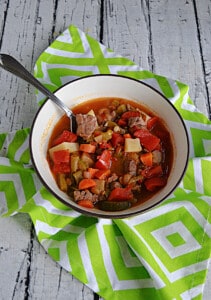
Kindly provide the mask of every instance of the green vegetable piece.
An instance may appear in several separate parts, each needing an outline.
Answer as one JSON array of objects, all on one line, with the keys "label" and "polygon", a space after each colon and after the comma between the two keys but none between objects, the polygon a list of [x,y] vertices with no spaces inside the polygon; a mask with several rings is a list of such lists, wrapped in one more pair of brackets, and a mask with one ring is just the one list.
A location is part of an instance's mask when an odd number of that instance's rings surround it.
[{"label": "green vegetable piece", "polygon": [[67,192],[67,190],[68,186],[66,181],[65,174],[61,173],[58,173],[58,177],[57,180],[59,187],[62,191]]},{"label": "green vegetable piece", "polygon": [[76,171],[78,172],[73,173],[73,177],[75,180],[75,181],[77,185],[82,178],[83,180],[82,171],[81,170]]},{"label": "green vegetable piece", "polygon": [[72,173],[77,171],[78,169],[79,156],[73,155],[71,155],[71,171]]},{"label": "green vegetable piece", "polygon": [[118,106],[117,110],[117,114],[119,115],[123,113],[127,110],[127,108],[125,104],[122,104]]},{"label": "green vegetable piece", "polygon": [[100,201],[98,204],[99,209],[103,210],[104,211],[119,211],[127,209],[131,207],[131,203],[127,201],[120,201],[116,202],[112,201]]}]

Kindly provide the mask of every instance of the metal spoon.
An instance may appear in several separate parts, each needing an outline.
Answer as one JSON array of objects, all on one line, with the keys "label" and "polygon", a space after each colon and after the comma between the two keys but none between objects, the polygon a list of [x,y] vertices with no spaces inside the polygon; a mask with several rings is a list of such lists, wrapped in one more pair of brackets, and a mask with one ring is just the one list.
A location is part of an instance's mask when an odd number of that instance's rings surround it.
[{"label": "metal spoon", "polygon": [[76,132],[76,120],[75,116],[71,110],[58,98],[52,93],[44,86],[30,73],[26,70],[26,68],[21,65],[18,61],[11,56],[6,54],[0,54],[0,66],[4,69],[21,78],[35,87],[46,96],[55,103],[62,109],[63,109],[70,120],[70,129],[72,132]]}]

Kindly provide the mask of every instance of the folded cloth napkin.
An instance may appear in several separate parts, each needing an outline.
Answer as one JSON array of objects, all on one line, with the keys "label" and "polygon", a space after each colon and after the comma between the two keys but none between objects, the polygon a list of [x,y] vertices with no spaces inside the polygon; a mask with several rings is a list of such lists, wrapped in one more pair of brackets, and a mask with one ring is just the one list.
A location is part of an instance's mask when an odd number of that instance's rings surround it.
[{"label": "folded cloth napkin", "polygon": [[[56,39],[41,55],[37,61],[35,68],[35,76],[47,87],[53,91],[67,82],[82,76],[99,73],[112,73],[130,76],[148,83],[163,93],[175,106],[182,116],[186,124],[190,139],[191,152],[187,171],[180,185],[161,205],[146,213],[125,219],[109,220],[84,216],[62,204],[41,185],[30,165],[30,158],[28,146],[29,128],[10,133],[0,134],[0,212],[2,216],[10,216],[16,213],[28,213],[32,219],[38,239],[49,255],[65,269],[105,299],[132,299],[201,299],[207,271],[211,247],[211,175],[211,122],[201,113],[195,107],[189,97],[187,85],[144,70],[129,60],[116,54],[74,26],[70,26],[67,30]],[[38,93],[37,98],[38,103],[44,102],[43,95]]]}]

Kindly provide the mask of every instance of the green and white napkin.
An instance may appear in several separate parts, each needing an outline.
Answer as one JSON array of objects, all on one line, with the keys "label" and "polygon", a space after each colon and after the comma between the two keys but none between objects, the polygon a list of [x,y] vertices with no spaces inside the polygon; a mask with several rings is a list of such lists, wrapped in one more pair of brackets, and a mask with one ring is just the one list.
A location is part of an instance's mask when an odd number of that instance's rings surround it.
[{"label": "green and white napkin", "polygon": [[[30,159],[28,143],[30,129],[26,129],[0,135],[0,210],[1,216],[11,216],[17,213],[28,213],[32,220],[39,241],[53,259],[82,282],[106,299],[118,300],[151,299],[201,299],[207,271],[211,247],[211,122],[201,113],[196,109],[188,95],[188,86],[180,82],[163,77],[142,69],[131,61],[116,54],[97,41],[74,26],[70,26],[67,30],[56,39],[41,55],[37,61],[35,68],[35,76],[44,84],[53,91],[67,82],[86,75],[101,73],[112,73],[130,76],[148,83],[163,93],[176,107],[185,121],[190,139],[191,148],[190,159],[187,171],[180,185],[169,198],[156,208],[144,214],[126,219],[112,220],[93,218],[84,216],[62,204],[49,193],[40,183],[33,169],[30,168]],[[44,102],[43,95],[37,93],[37,99],[38,103]]]}]

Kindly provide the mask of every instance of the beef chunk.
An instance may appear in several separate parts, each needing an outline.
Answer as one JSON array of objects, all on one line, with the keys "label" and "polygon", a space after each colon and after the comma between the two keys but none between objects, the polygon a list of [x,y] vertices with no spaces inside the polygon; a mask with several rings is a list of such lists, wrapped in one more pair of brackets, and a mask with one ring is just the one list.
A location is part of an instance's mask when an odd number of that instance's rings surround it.
[{"label": "beef chunk", "polygon": [[79,136],[80,136],[86,140],[87,139],[88,139],[97,127],[98,125],[96,116],[85,114],[76,114],[77,130],[76,134]]},{"label": "beef chunk", "polygon": [[89,200],[93,202],[96,202],[98,200],[98,196],[93,194],[88,190],[83,190],[85,191],[74,191],[74,199],[76,202],[80,200]]}]

